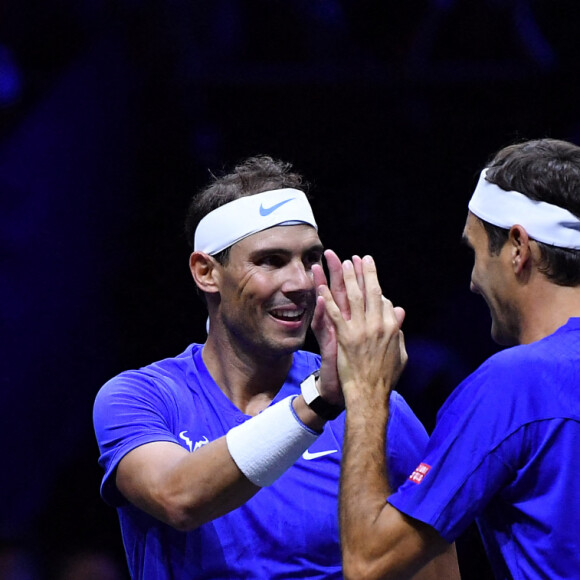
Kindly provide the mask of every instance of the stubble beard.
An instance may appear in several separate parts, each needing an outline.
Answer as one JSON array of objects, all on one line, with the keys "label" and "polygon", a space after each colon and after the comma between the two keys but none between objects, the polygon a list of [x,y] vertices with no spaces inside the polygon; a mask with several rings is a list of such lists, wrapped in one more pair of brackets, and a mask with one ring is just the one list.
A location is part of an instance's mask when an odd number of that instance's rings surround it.
[{"label": "stubble beard", "polygon": [[501,321],[496,312],[492,314],[492,327],[491,332],[493,340],[498,344],[502,346],[509,347],[520,344],[521,328],[521,317],[518,310],[512,305],[508,304],[503,307]]}]

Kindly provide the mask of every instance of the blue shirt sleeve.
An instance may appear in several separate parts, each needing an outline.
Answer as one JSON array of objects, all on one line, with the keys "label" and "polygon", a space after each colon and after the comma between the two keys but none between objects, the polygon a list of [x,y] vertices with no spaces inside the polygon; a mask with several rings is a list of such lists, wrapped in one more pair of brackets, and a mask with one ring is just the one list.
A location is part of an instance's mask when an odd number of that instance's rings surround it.
[{"label": "blue shirt sleeve", "polygon": [[[486,362],[454,391],[440,411],[436,427],[431,437],[423,458],[411,477],[387,501],[402,512],[434,527],[449,542],[454,541],[476,517],[480,515],[495,495],[508,484],[520,466],[526,461],[524,440],[525,432],[521,427],[539,417],[532,398],[521,397],[521,390],[527,380],[521,370],[525,365],[513,364],[514,353],[503,352]],[[529,383],[530,371],[526,371]]]},{"label": "blue shirt sleeve", "polygon": [[95,432],[101,455],[99,461],[105,472],[101,486],[101,495],[106,502],[112,505],[121,505],[126,502],[115,486],[115,472],[120,461],[127,453],[144,444],[156,441],[167,441],[179,444],[167,423],[167,416],[172,415],[168,411],[172,404],[172,400],[166,396],[158,383],[148,380],[146,375],[137,371],[129,371],[112,379],[103,386],[97,395],[93,410],[93,419]]},{"label": "blue shirt sleeve", "polygon": [[429,438],[424,427],[399,392],[393,391],[390,398],[390,415],[387,427],[387,454],[391,489],[398,489],[407,479],[422,458],[426,448]]}]

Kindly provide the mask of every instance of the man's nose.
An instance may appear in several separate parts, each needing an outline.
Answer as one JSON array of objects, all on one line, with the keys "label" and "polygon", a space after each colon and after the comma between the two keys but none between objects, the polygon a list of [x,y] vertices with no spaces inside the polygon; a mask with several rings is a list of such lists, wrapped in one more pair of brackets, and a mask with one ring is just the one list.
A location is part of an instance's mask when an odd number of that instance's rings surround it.
[{"label": "man's nose", "polygon": [[289,264],[288,278],[284,286],[285,291],[311,291],[314,287],[313,275],[311,270],[305,266],[303,262],[297,261]]}]

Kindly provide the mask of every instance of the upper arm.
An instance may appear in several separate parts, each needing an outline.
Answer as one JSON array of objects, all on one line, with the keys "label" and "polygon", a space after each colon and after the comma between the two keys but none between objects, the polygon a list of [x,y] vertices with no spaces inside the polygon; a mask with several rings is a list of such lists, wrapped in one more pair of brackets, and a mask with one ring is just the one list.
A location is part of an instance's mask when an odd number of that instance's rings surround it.
[{"label": "upper arm", "polygon": [[346,545],[343,550],[343,560],[346,578],[395,579],[437,580],[443,578],[447,580],[459,579],[459,573],[454,546],[445,541],[433,527],[407,516],[387,503],[376,520],[372,535],[360,537],[360,542],[350,551]]},{"label": "upper arm", "polygon": [[255,494],[259,488],[251,483],[241,472],[229,453],[224,436],[190,453],[177,444],[162,441],[149,443],[134,449],[121,459],[116,472],[116,485],[121,494],[130,502],[144,511],[178,529],[192,529],[240,506]]},{"label": "upper arm", "polygon": [[418,569],[410,578],[414,580],[459,580],[460,577],[455,545],[449,543],[431,526],[410,517],[400,512],[395,508],[387,504],[392,517],[399,521],[403,537],[401,543],[401,559],[407,561],[402,563],[410,570]]},{"label": "upper arm", "polygon": [[100,492],[107,503],[116,506],[124,502],[115,483],[119,464],[134,451],[153,443],[170,443],[177,446],[178,441],[175,434],[168,427],[168,416],[174,416],[175,411],[172,407],[173,402],[160,386],[154,385],[139,373],[129,372],[114,378],[102,387],[96,397],[93,410],[94,428],[100,451],[99,463],[105,471]]},{"label": "upper arm", "polygon": [[412,580],[460,580],[460,574],[455,544],[447,544],[445,551],[437,555],[414,575]]},{"label": "upper arm", "polygon": [[153,515],[162,516],[163,495],[164,483],[172,469],[189,454],[185,449],[175,443],[160,441],[143,444],[132,450],[123,457],[119,463],[115,475],[115,483],[118,490],[128,501]]}]

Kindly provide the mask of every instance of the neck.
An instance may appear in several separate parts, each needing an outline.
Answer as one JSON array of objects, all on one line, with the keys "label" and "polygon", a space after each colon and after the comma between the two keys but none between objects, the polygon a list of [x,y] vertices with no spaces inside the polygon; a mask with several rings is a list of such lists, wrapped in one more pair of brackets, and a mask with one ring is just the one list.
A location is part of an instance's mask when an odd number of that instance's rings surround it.
[{"label": "neck", "polygon": [[523,313],[520,340],[520,344],[528,344],[541,339],[553,333],[559,328],[566,324],[571,317],[580,317],[580,287],[568,287],[556,285],[545,279],[534,286],[526,296],[526,303],[522,309]]},{"label": "neck", "polygon": [[282,386],[287,376],[293,361],[293,354],[288,354],[268,357],[242,348],[228,340],[221,340],[215,333],[210,333],[203,349],[202,356],[205,364],[213,378],[225,395],[244,413],[252,416],[257,414],[269,405]]}]

